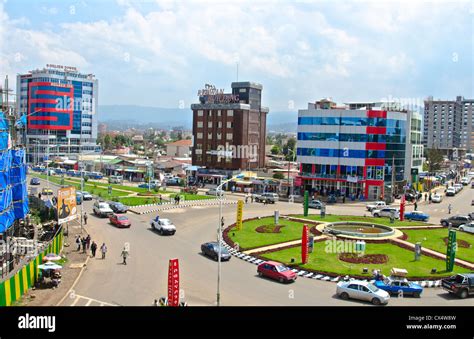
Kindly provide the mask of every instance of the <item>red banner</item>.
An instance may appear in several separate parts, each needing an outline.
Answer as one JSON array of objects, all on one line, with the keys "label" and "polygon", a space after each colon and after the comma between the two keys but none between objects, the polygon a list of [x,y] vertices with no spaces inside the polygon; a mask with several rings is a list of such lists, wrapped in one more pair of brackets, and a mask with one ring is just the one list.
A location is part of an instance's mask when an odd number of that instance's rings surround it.
[{"label": "red banner", "polygon": [[306,225],[303,226],[302,239],[302,245],[301,249],[302,257],[302,264],[306,264],[308,259],[308,226]]},{"label": "red banner", "polygon": [[178,259],[169,259],[168,286],[168,306],[179,306],[179,264]]},{"label": "red banner", "polygon": [[400,221],[403,221],[404,219],[405,203],[405,195],[403,194],[401,199],[400,206]]}]

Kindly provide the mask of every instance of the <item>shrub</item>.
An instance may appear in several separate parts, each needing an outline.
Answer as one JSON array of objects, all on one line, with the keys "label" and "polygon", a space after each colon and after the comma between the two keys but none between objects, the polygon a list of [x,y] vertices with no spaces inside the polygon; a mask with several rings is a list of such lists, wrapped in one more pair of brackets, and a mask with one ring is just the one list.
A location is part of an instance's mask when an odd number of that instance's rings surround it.
[{"label": "shrub", "polygon": [[284,175],[281,173],[274,173],[273,176],[274,179],[284,179]]},{"label": "shrub", "polygon": [[[85,175],[87,176],[83,176],[85,177],[83,178],[85,183],[87,183],[89,179],[89,176]],[[95,185],[94,185],[95,187],[97,186]]]}]

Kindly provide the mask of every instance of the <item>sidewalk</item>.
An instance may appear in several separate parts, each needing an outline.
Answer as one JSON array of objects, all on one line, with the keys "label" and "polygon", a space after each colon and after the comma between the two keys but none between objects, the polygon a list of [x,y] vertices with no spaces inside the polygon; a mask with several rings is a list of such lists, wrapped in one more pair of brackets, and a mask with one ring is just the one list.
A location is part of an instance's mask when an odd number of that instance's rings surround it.
[{"label": "sidewalk", "polygon": [[[296,245],[301,244],[301,240],[299,239],[300,240],[296,240],[278,244],[261,247],[241,252],[247,255],[254,253],[270,250],[276,249],[288,246]],[[313,241],[317,241],[321,239],[327,238],[329,237],[325,235],[321,235],[319,236],[315,236]]]}]

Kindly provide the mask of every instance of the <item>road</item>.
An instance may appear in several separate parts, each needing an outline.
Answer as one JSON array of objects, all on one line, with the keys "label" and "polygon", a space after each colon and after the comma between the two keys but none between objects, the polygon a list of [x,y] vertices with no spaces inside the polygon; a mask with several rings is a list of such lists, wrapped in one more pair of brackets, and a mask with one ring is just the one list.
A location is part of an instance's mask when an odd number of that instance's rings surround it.
[{"label": "road", "polygon": [[[128,214],[132,224],[131,229],[118,229],[109,224],[107,219],[102,219],[89,215],[87,229],[99,246],[104,242],[109,246],[106,259],[91,259],[73,291],[84,299],[107,305],[151,305],[153,300],[166,295],[168,260],[172,258],[179,258],[180,265],[182,297],[191,305],[214,305],[216,298],[217,274],[217,263],[200,255],[200,243],[216,239],[218,220],[218,207],[201,207],[183,208],[160,212],[161,218],[170,218],[178,228],[175,236],[161,236],[152,231],[149,222],[154,214],[142,215]],[[357,301],[342,301],[335,296],[335,283],[300,277],[295,283],[287,285],[257,277],[255,265],[233,257],[230,261],[222,263],[221,296],[221,305],[315,306],[350,305],[370,305]],[[390,305],[406,306],[437,305],[441,306],[456,305],[474,305],[474,297],[463,300],[451,296],[438,288],[426,288],[421,299],[407,298],[402,299],[392,298]],[[455,197],[446,199],[440,204],[425,206],[423,201],[417,209],[432,213],[434,222],[444,215],[443,211],[450,202],[453,206],[453,212],[470,212],[470,202],[474,191],[467,187]],[[281,202],[274,205],[250,204],[244,206],[244,218],[269,215],[277,208],[281,213],[302,213],[301,205]],[[328,206],[327,213],[363,215],[367,213],[363,206],[351,206],[347,204]],[[223,215],[227,225],[236,219],[236,205],[224,206]],[[120,253],[125,243],[130,243],[130,257],[126,266],[121,263]],[[62,305],[67,306],[72,305],[76,299],[66,298]],[[92,210],[92,202],[85,202],[84,207],[89,214]]]}]

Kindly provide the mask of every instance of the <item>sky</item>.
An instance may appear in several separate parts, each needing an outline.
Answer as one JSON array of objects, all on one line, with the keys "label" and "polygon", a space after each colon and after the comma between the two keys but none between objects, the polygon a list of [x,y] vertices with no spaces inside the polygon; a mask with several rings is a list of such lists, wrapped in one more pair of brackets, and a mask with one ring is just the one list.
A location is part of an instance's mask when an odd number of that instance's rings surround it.
[{"label": "sky", "polygon": [[58,0],[54,1],[0,0],[0,76],[9,75],[14,85],[16,74],[42,67],[50,63],[77,67],[82,72],[95,74],[99,81],[99,105],[122,105],[129,104],[183,109],[198,101],[197,91],[209,83],[230,92],[230,83],[237,80],[258,82],[263,85],[263,104],[273,111],[293,111],[307,107],[307,103],[327,97],[339,102],[397,99],[422,105],[425,98],[431,94],[436,98],[453,99],[458,95],[474,99],[473,63],[474,1],[286,1],[240,0],[236,1],[108,0]]}]

